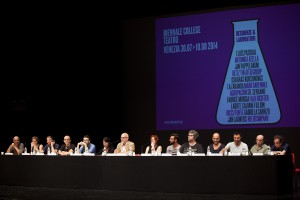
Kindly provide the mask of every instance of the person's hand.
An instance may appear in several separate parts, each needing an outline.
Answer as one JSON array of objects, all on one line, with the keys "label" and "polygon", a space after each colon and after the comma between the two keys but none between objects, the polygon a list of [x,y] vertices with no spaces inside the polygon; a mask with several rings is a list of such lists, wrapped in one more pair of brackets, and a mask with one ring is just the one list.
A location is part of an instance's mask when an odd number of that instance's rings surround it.
[{"label": "person's hand", "polygon": [[53,140],[51,143],[51,145],[52,147],[55,143]]},{"label": "person's hand", "polygon": [[155,145],[154,142],[151,142],[151,146],[153,149]]}]

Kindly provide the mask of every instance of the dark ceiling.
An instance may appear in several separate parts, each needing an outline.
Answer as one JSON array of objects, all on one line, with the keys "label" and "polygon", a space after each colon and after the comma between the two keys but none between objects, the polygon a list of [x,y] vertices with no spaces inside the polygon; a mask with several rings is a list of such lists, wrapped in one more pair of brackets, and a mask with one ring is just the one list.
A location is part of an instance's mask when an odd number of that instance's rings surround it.
[{"label": "dark ceiling", "polygon": [[221,9],[231,7],[249,6],[258,5],[275,4],[279,3],[300,2],[298,1],[276,0],[264,0],[240,1],[232,0],[234,1],[224,0],[205,0],[207,1],[201,0],[164,0],[160,1],[128,1],[120,3],[118,7],[119,13],[121,18],[125,19],[146,17],[164,15],[179,13],[188,12],[207,10],[214,9]]}]

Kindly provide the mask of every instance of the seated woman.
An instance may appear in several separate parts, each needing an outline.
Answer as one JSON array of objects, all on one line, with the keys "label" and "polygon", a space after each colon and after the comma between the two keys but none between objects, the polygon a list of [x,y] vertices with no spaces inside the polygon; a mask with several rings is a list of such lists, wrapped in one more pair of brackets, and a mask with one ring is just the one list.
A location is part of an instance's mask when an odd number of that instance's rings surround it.
[{"label": "seated woman", "polygon": [[31,153],[34,154],[38,153],[42,153],[44,152],[43,149],[43,145],[41,144],[39,144],[39,138],[37,136],[33,136],[31,142]]},{"label": "seated woman", "polygon": [[104,137],[103,140],[103,146],[97,154],[98,155],[102,155],[102,154],[104,151],[105,148],[106,155],[108,153],[114,153],[114,149],[115,150],[113,146],[110,141],[110,138],[106,137]]},{"label": "seated woman", "polygon": [[162,148],[159,144],[158,146],[159,137],[156,135],[154,134],[150,136],[150,140],[151,144],[150,146],[147,146],[145,153],[145,154],[149,154],[147,153],[154,155],[161,154],[162,150]]}]

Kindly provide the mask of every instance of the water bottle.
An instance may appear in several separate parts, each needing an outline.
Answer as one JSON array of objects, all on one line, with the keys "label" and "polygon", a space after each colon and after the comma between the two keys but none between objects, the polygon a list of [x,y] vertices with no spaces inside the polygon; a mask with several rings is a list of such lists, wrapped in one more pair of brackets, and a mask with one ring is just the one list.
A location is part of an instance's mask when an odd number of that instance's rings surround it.
[{"label": "water bottle", "polygon": [[85,149],[85,154],[88,154],[89,153],[87,145]]},{"label": "water bottle", "polygon": [[188,153],[188,155],[192,156],[192,150],[191,146],[189,146]]},{"label": "water bottle", "polygon": [[225,147],[224,152],[224,156],[227,156],[228,155],[228,151]]},{"label": "water bottle", "polygon": [[27,153],[27,148],[25,146],[24,151],[24,153],[28,154]]},{"label": "water bottle", "polygon": [[50,147],[48,145],[47,151],[47,155],[50,155]]},{"label": "water bottle", "polygon": [[78,149],[79,148],[75,147],[75,154],[78,154]]},{"label": "water bottle", "polygon": [[155,156],[155,149],[153,147],[151,150],[151,155],[154,156]]},{"label": "water bottle", "polygon": [[246,155],[246,151],[245,148],[242,148],[242,154],[240,155],[245,156]]},{"label": "water bottle", "polygon": [[102,156],[106,156],[107,154],[106,147],[104,147],[102,152]]},{"label": "water bottle", "polygon": [[207,148],[207,156],[209,156],[211,154],[209,145]]},{"label": "water bottle", "polygon": [[267,155],[271,155],[270,145],[269,147],[268,145],[267,151]]}]

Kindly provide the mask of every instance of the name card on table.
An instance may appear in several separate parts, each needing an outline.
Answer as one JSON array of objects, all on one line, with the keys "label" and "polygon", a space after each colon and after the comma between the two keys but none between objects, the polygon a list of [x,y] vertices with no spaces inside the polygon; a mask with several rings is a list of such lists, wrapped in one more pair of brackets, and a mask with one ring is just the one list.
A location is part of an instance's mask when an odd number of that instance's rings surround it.
[{"label": "name card on table", "polygon": [[261,153],[253,153],[253,156],[263,156],[265,154]]},{"label": "name card on table", "polygon": [[206,156],[223,156],[223,154],[219,153],[211,153]]}]

